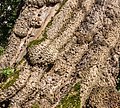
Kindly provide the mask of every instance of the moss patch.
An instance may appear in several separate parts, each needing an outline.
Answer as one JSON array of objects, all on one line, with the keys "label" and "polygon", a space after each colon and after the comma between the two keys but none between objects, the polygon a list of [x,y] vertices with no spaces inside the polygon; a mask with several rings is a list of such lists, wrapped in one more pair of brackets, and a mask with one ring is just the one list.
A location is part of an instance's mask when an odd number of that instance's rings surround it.
[{"label": "moss patch", "polygon": [[40,107],[38,103],[34,103],[31,108],[40,108]]},{"label": "moss patch", "polygon": [[62,99],[60,103],[56,108],[80,108],[80,83],[79,83],[75,84],[75,85],[67,95]]},{"label": "moss patch", "polygon": [[19,70],[15,71],[13,75],[12,73],[7,80],[7,81],[1,84],[0,87],[2,89],[6,89],[14,84],[14,82],[18,79],[19,75]]},{"label": "moss patch", "polygon": [[0,46],[0,55],[2,55],[4,51],[4,48]]},{"label": "moss patch", "polygon": [[38,40],[33,40],[33,41],[29,43],[28,47],[33,47],[31,46],[37,45],[44,41],[46,39],[44,37]]},{"label": "moss patch", "polygon": [[14,69],[7,67],[8,68],[3,68],[5,69],[1,70],[3,75],[6,77],[8,77],[14,74]]},{"label": "moss patch", "polygon": [[63,2],[62,2],[60,7],[56,13],[55,15],[57,15],[60,11],[61,9],[65,4],[68,0],[63,0]]},{"label": "moss patch", "polygon": [[33,41],[29,43],[28,47],[33,47],[33,46],[41,44],[41,42],[45,41],[45,40],[47,37],[46,31],[45,31],[42,38],[37,40],[33,40]]},{"label": "moss patch", "polygon": [[53,21],[53,17],[52,16],[51,20],[47,25],[47,27],[50,27],[51,26]]}]

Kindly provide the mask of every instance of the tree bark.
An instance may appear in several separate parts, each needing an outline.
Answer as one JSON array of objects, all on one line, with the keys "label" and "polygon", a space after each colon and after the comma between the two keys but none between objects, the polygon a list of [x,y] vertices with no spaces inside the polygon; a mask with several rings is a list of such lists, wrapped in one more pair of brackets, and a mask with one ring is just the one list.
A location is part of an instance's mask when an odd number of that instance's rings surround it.
[{"label": "tree bark", "polygon": [[[79,83],[80,84],[79,101],[81,103],[74,108],[120,108],[120,93],[116,90],[117,82],[117,78],[119,74],[120,43],[120,4],[119,0],[48,0],[27,0],[23,7],[14,27],[9,39],[9,43],[4,54],[0,56],[0,68],[2,73],[4,69],[9,67],[14,70],[14,74],[6,79],[6,81],[0,83],[0,107],[4,108],[9,106],[11,108],[31,108],[36,102],[38,108],[57,108],[62,104],[61,101],[67,94],[71,93],[76,84]],[[72,108],[75,106],[69,106],[61,105],[64,108]]]}]

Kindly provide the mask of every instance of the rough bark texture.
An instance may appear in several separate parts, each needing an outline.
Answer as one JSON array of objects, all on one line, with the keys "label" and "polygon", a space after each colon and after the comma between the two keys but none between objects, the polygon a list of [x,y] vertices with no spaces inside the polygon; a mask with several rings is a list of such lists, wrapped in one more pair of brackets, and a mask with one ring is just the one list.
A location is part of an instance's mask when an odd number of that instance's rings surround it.
[{"label": "rough bark texture", "polygon": [[[1,79],[0,90],[0,107],[21,108],[32,108],[34,103],[38,103],[38,107],[43,108],[53,108],[57,107],[62,99],[69,93],[76,83],[80,82],[80,90],[79,97],[80,105],[76,106],[75,108],[120,108],[120,93],[116,89],[117,77],[119,73],[120,41],[120,0],[26,0],[25,4],[21,11],[19,18],[17,20],[9,39],[9,43],[6,50],[3,55],[0,56],[0,67],[1,71],[7,67],[14,68],[15,71],[13,76],[2,82]],[[64,108],[74,108],[71,106],[61,106]]]}]

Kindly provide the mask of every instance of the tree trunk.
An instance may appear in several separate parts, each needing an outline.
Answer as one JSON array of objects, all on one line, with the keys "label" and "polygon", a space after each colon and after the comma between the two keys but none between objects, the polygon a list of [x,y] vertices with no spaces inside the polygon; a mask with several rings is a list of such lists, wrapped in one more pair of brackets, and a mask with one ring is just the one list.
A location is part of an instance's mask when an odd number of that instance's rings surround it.
[{"label": "tree trunk", "polygon": [[[120,108],[120,93],[116,90],[117,82],[117,78],[119,74],[120,40],[120,4],[119,0],[26,0],[25,4],[23,7],[10,36],[8,45],[4,54],[0,56],[0,64],[1,74],[6,76],[7,78],[1,77],[0,90],[0,108],[6,108],[8,107],[13,108],[79,108]],[[11,75],[10,73],[13,68],[15,72]]]}]

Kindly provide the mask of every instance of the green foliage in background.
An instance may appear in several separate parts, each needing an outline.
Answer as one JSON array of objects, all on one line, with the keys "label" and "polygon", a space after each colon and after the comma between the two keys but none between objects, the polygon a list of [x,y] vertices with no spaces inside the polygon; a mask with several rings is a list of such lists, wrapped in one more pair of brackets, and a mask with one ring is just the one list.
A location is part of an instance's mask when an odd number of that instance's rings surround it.
[{"label": "green foliage in background", "polygon": [[21,8],[21,6],[23,2],[22,0],[1,0],[0,3],[0,46],[5,47],[7,44],[7,39],[10,33],[12,28],[13,28],[15,21],[17,18],[19,14],[19,12]]},{"label": "green foliage in background", "polygon": [[118,77],[117,89],[119,92],[120,90],[120,74]]}]

